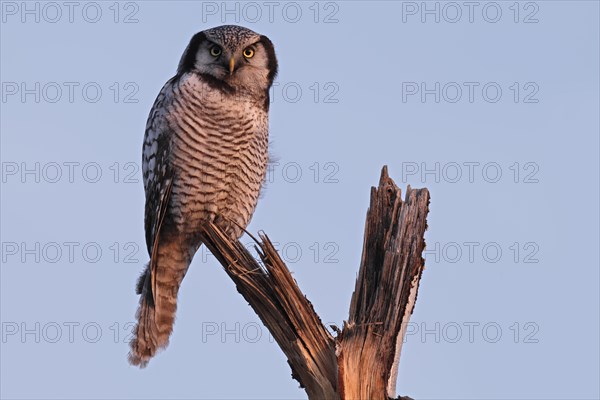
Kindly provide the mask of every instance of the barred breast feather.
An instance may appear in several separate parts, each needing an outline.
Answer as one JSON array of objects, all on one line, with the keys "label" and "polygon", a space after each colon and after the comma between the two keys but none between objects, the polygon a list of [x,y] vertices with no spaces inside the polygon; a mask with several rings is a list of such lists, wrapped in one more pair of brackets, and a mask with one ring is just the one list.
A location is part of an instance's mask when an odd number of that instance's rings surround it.
[{"label": "barred breast feather", "polygon": [[196,74],[186,74],[173,87],[173,101],[169,107],[168,119],[173,131],[171,160],[175,173],[172,208],[175,220],[186,232],[195,233],[202,222],[213,218],[218,214],[221,218],[217,221],[227,233],[237,238],[241,235],[241,228],[247,225],[254,211],[266,171],[268,154],[268,127],[267,112],[251,93],[229,93],[212,88]]}]

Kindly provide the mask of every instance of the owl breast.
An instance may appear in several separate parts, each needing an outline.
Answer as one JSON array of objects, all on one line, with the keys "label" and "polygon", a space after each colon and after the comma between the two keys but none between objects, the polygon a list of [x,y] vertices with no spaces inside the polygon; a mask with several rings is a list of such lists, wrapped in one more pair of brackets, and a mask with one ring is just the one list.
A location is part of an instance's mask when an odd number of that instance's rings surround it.
[{"label": "owl breast", "polygon": [[257,98],[256,94],[240,92],[226,92],[205,83],[200,75],[186,73],[173,87],[173,101],[171,105],[169,124],[173,132],[171,158],[170,162],[175,172],[171,206],[171,211],[175,224],[186,233],[197,234],[199,225],[209,220],[215,220],[228,234],[237,238],[248,224],[254,211],[266,172],[268,155],[268,116],[264,106],[264,99]]}]

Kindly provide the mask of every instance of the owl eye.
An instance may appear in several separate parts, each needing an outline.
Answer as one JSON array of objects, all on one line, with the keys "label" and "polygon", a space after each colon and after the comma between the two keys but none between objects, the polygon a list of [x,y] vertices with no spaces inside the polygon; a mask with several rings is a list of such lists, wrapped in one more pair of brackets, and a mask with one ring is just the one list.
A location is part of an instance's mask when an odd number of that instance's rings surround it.
[{"label": "owl eye", "polygon": [[244,57],[247,58],[252,58],[254,55],[254,50],[250,48],[246,48],[243,52]]},{"label": "owl eye", "polygon": [[210,53],[213,57],[217,57],[221,55],[222,51],[222,49],[218,46],[214,46],[210,48]]}]

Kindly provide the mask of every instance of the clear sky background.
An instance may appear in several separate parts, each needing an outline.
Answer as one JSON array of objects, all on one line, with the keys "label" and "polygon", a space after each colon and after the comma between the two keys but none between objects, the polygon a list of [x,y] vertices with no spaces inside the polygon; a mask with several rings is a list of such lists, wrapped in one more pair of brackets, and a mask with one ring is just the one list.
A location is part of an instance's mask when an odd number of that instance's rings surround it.
[{"label": "clear sky background", "polygon": [[271,107],[271,148],[278,161],[271,170],[267,188],[249,228],[253,233],[263,229],[278,244],[296,279],[324,321],[341,325],[346,316],[359,264],[370,185],[376,185],[384,163],[399,186],[429,187],[431,198],[425,272],[399,368],[398,392],[419,399],[595,399],[599,398],[599,7],[597,1],[477,2],[354,2],[239,3],[168,1],[48,3],[1,2],[1,159],[2,163],[1,218],[1,396],[8,399],[227,398],[304,398],[280,350],[217,263],[204,249],[199,251],[180,290],[178,317],[170,347],[142,370],[127,365],[128,340],[138,300],[133,287],[148,258],[144,246],[141,147],[147,115],[162,84],[173,75],[182,52],[194,32],[225,23],[238,23],[271,37],[281,64]]}]

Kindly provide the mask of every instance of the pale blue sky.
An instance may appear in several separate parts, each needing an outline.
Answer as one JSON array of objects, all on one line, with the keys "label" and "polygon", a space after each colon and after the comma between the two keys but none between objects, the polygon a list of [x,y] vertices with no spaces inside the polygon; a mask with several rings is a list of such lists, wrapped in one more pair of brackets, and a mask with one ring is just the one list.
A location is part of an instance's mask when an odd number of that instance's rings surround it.
[{"label": "pale blue sky", "polygon": [[2,398],[108,398],[305,398],[276,344],[215,261],[199,251],[181,288],[178,317],[170,347],[141,371],[126,364],[127,334],[136,309],[135,280],[147,261],[143,228],[143,193],[139,168],[143,132],[148,112],[162,84],[174,74],[181,53],[194,32],[225,23],[238,23],[271,37],[281,65],[271,108],[271,149],[278,160],[249,229],[253,232],[264,230],[280,246],[294,276],[324,321],[341,325],[347,313],[360,258],[364,221],[371,185],[376,184],[384,163],[399,186],[428,187],[432,196],[425,272],[400,365],[398,392],[419,399],[593,399],[599,397],[599,54],[598,1],[485,2],[427,3],[428,14],[420,2],[237,3],[178,1],[101,2],[49,3],[1,2],[1,56],[2,260],[0,289],[2,330],[0,374]]}]

